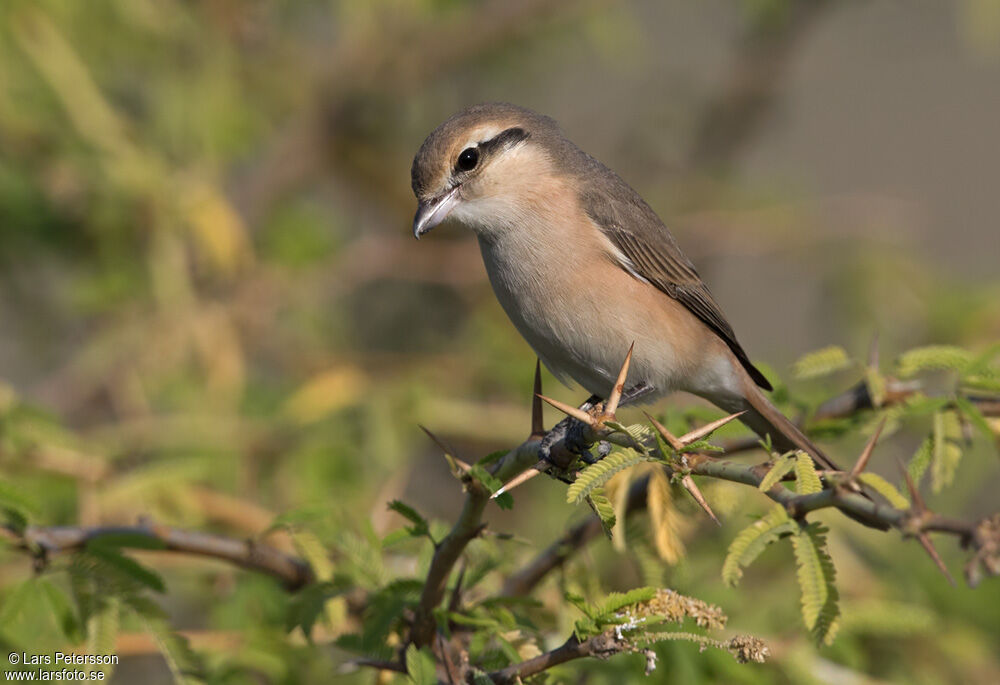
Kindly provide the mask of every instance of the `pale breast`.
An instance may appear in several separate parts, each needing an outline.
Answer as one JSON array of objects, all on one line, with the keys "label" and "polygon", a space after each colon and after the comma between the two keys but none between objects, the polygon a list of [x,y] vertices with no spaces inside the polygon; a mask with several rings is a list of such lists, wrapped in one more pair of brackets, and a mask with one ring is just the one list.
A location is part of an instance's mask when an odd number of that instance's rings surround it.
[{"label": "pale breast", "polygon": [[636,342],[628,385],[644,382],[655,388],[651,398],[689,387],[693,378],[701,372],[702,358],[712,345],[704,334],[706,330],[687,310],[667,296],[627,273],[610,259],[594,227],[547,221],[544,225],[524,226],[480,239],[481,250],[491,284],[509,318],[546,366],[559,378],[571,378],[593,394],[607,396],[630,344]]}]

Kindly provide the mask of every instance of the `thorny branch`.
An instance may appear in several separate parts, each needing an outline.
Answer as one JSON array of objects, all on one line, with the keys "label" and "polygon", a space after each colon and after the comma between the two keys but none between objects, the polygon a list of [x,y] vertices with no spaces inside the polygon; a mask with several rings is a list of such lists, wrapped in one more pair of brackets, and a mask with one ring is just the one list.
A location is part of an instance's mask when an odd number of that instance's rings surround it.
[{"label": "thorny branch", "polygon": [[[595,517],[589,517],[574,526],[539,554],[527,565],[506,578],[501,593],[507,596],[523,596],[528,594],[552,571],[558,568],[593,540],[603,535],[603,528]],[[951,533],[958,536],[964,546],[970,543],[977,552],[966,568],[967,579],[971,586],[978,582],[980,566],[990,575],[1000,575],[1000,517],[989,518],[970,524],[923,512],[916,515],[922,530]],[[767,464],[748,465],[726,462],[703,455],[688,458],[692,473],[756,486],[769,469]],[[813,416],[814,421],[847,418],[876,407],[864,381],[822,403]],[[801,515],[819,508],[837,506],[831,490],[824,491],[801,500],[787,490],[784,495],[774,491],[777,501]],[[887,392],[882,407],[901,403],[923,390],[922,383],[915,381],[901,381],[890,378],[886,381]],[[628,496],[626,513],[646,509],[647,476],[632,483]],[[719,442],[725,456],[759,448],[759,440],[754,437]],[[908,521],[915,513],[897,510],[878,505],[883,514],[899,522],[898,528],[908,535],[921,533],[909,527]],[[1000,400],[974,396],[969,398],[985,416],[1000,417]],[[844,506],[850,507],[864,499],[858,496]],[[695,469],[694,460],[700,463]]]},{"label": "thorny branch", "polygon": [[[488,677],[498,684],[517,683],[523,679],[540,673],[553,667],[572,660],[588,657],[603,659],[622,653],[635,651],[614,629],[582,641],[573,635],[567,641],[557,648],[527,660],[490,673]],[[737,635],[724,642],[705,638],[687,633],[663,633],[660,639],[693,639],[701,643],[730,651],[740,663],[755,662],[763,662],[769,654],[768,650],[759,639],[749,636]],[[655,668],[656,658],[655,653],[647,649],[647,676]]]},{"label": "thorny branch", "polygon": [[[45,561],[50,555],[82,549],[91,541],[103,536],[138,535],[159,542],[164,551],[213,558],[278,578],[290,591],[303,587],[315,579],[309,563],[264,544],[142,522],[135,526],[73,527],[27,527],[22,533],[10,527],[0,529],[0,534],[15,546]],[[799,518],[824,507],[871,517],[918,539],[940,565],[926,533],[937,532],[956,536],[975,553],[966,568],[966,577],[973,586],[983,573],[1000,576],[1000,514],[972,523],[948,518],[928,511],[915,489],[911,487],[912,508],[903,510],[873,501],[848,487],[852,473],[825,472],[825,490],[811,495],[798,495],[778,484],[765,494]],[[467,545],[486,528],[481,519],[492,494],[479,481],[467,474],[462,477],[468,494],[463,511],[449,534],[438,543],[411,628],[411,641],[419,645],[431,645],[438,630],[433,613],[444,599],[449,578]],[[600,522],[592,517],[574,527],[521,570],[508,577],[500,594],[511,596],[528,594],[551,572],[602,532]],[[683,473],[726,480],[757,487],[770,468],[768,463],[742,464],[704,454],[683,453]],[[567,660],[595,655],[601,651],[600,636],[581,643],[572,639],[553,651],[491,675],[499,682],[536,673]],[[531,436],[493,465],[492,475],[506,482],[537,462],[540,439],[538,398],[534,403]],[[815,415],[819,418],[845,418],[874,406],[863,383],[824,403]],[[903,383],[889,379],[885,405],[902,402],[922,389],[918,383]],[[633,483],[628,494],[627,513],[645,508],[648,477]],[[633,439],[600,426],[595,437],[629,447]],[[971,397],[987,416],[1000,416],[1000,402]],[[563,459],[570,459],[564,444],[557,444],[552,451]],[[731,443],[726,452],[746,450],[741,442]],[[871,452],[872,442],[858,466],[863,467]],[[469,465],[455,459],[460,471],[469,471]],[[691,435],[702,435],[705,429],[696,429]]]},{"label": "thorny branch", "polygon": [[[978,522],[962,522],[928,511],[915,487],[909,483],[912,505],[903,510],[866,496],[857,480],[871,457],[881,430],[881,425],[850,472],[823,471],[823,491],[799,496],[779,483],[764,493],[798,519],[822,508],[835,508],[847,515],[880,523],[917,538],[945,574],[951,579],[930,541],[927,533],[936,532],[955,535],[975,552],[966,569],[966,577],[973,586],[984,570],[988,575],[1000,575],[1000,514]],[[638,443],[634,437],[616,428],[614,412],[619,402],[631,355],[630,350],[608,401],[587,413],[540,395],[537,368],[531,434],[525,442],[497,462],[492,474],[506,483],[505,490],[525,481],[525,475],[552,468],[543,462],[534,463],[539,451],[538,419],[541,399],[585,423],[591,442],[602,440],[626,447],[642,449],[661,458],[670,476],[677,476],[693,496],[711,513],[690,476],[697,475],[758,487],[771,468],[771,463],[743,464],[686,449],[737,415],[726,417],[678,437],[650,417],[672,454],[664,454],[655,440]],[[465,546],[486,526],[480,521],[490,496],[482,484],[467,475],[463,476],[468,494],[462,514],[449,535],[437,547],[411,631],[411,643],[428,646],[437,632],[434,611],[443,599],[448,579]],[[507,579],[502,591],[506,595],[524,595],[601,530],[600,522],[591,519],[571,530],[524,569]],[[497,682],[511,682],[569,660],[586,656],[610,655],[607,634],[581,642],[572,638],[556,650],[489,675]],[[825,418],[833,418],[834,409],[845,418],[873,405],[866,393],[854,388],[826,403]],[[629,492],[627,511],[645,506],[648,478],[634,483]],[[905,390],[890,378],[887,402],[901,402],[920,389],[916,384],[906,384]],[[562,443],[553,447],[554,463],[572,464],[576,459]],[[573,478],[572,467],[561,474]]]}]

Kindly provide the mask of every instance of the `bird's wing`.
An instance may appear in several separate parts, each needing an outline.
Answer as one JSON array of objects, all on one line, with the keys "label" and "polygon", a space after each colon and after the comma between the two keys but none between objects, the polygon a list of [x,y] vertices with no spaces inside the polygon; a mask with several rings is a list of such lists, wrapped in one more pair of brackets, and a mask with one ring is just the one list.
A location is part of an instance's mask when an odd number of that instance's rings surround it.
[{"label": "bird's wing", "polygon": [[647,281],[669,296],[682,304],[710,328],[727,344],[756,383],[767,390],[772,390],[771,385],[763,375],[750,361],[718,304],[690,261],[683,253],[674,238],[653,211],[632,188],[616,177],[616,183],[610,188],[604,183],[605,192],[584,192],[582,196],[585,210],[620,253],[614,256],[621,266],[634,276]]}]

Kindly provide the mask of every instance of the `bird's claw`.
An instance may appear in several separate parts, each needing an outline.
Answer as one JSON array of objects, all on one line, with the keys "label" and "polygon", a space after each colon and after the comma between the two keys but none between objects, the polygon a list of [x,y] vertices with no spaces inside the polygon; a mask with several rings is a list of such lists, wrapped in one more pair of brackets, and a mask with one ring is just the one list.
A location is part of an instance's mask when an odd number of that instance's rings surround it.
[{"label": "bird's claw", "polygon": [[539,446],[539,458],[555,465],[564,467],[568,464],[560,464],[562,459],[554,458],[553,450],[560,442],[566,451],[579,458],[588,464],[595,463],[596,459],[589,451],[592,445],[591,441],[587,439],[586,432],[589,427],[578,419],[571,417],[566,417],[555,425],[543,438]]}]

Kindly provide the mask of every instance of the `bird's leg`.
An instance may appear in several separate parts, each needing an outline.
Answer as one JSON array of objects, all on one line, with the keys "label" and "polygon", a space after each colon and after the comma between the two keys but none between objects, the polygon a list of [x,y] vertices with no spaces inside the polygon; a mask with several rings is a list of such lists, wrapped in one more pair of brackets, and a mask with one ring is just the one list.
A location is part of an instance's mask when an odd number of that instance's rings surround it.
[{"label": "bird's leg", "polygon": [[654,391],[654,387],[645,381],[641,381],[635,385],[625,389],[622,394],[620,406],[632,403]]}]

